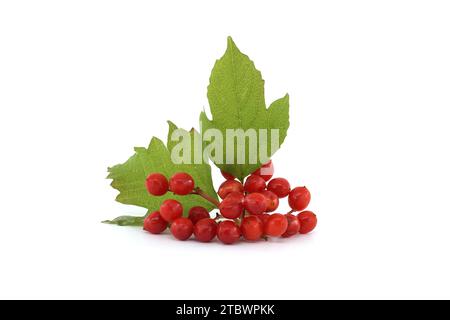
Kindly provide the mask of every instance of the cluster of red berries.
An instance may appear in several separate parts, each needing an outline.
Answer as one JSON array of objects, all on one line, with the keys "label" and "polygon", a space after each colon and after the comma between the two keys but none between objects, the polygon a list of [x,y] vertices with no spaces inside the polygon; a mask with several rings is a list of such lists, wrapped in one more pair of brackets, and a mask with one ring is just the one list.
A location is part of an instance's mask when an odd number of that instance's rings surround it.
[{"label": "cluster of red berries", "polygon": [[[303,211],[308,206],[311,196],[309,190],[305,187],[298,187],[291,189],[289,182],[283,178],[272,178],[274,170],[272,160],[247,177],[244,184],[238,181],[231,175],[222,171],[222,175],[227,180],[219,186],[218,194],[222,201],[218,202],[202,192],[199,188],[195,187],[194,180],[189,174],[182,172],[174,174],[169,180],[163,175],[159,173],[151,173],[146,180],[146,186],[149,193],[155,196],[161,196],[170,191],[177,195],[197,194],[212,202],[221,212],[213,219],[205,208],[198,206],[190,208],[188,218],[182,217],[183,207],[181,203],[173,199],[167,199],[161,205],[159,210],[148,215],[144,221],[144,229],[154,234],[162,233],[170,224],[170,230],[174,237],[180,240],[188,240],[193,233],[197,241],[206,242],[213,240],[216,235],[220,241],[226,244],[233,244],[242,237],[247,240],[252,241],[263,239],[268,236],[275,237],[290,237],[297,234],[305,234],[310,232],[315,228],[317,221],[316,215],[310,211]],[[278,207],[280,198],[288,197],[288,203],[292,210],[288,214],[273,213]],[[292,213],[299,212],[296,216]]]}]

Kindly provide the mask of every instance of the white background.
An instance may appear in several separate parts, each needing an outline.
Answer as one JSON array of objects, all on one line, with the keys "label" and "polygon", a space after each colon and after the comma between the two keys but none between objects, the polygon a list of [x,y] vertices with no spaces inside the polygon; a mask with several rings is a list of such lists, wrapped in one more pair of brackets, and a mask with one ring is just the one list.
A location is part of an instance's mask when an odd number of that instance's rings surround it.
[{"label": "white background", "polygon": [[[450,4],[446,1],[110,1],[1,1],[0,10],[0,298],[276,298],[450,298],[450,169],[450,90]],[[152,136],[166,137],[168,119],[185,128],[196,126],[199,113],[207,105],[206,89],[213,62],[224,53],[227,35],[232,35],[240,49],[253,59],[265,78],[267,103],[289,92],[291,99],[291,124],[286,142],[274,159],[277,176],[288,177],[294,185],[308,185],[313,195],[310,208],[318,214],[320,224],[314,234],[293,239],[230,246],[174,241],[169,235],[153,236],[138,229],[104,225],[99,221],[124,214],[141,214],[145,211],[114,202],[116,193],[105,178],[107,167],[124,161],[133,153],[132,146],[146,146]],[[215,169],[216,184],[221,182]]]}]

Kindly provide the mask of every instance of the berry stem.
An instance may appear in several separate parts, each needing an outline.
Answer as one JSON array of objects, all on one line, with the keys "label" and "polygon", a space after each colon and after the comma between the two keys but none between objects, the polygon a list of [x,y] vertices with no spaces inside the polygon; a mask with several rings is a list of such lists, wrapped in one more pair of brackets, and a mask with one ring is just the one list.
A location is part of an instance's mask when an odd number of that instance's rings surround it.
[{"label": "berry stem", "polygon": [[247,210],[243,210],[242,214],[240,218],[240,223],[241,225],[245,217],[246,211]]},{"label": "berry stem", "polygon": [[219,201],[218,201],[207,194],[198,187],[196,187],[191,193],[191,194],[195,194],[200,196],[213,204],[217,207],[219,207],[220,204]]}]

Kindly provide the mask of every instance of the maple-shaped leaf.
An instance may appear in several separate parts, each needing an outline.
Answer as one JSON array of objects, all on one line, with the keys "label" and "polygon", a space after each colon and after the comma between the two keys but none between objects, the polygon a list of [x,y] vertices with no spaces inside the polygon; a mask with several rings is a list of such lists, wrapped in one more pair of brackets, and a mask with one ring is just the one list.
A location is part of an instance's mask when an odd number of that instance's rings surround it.
[{"label": "maple-shaped leaf", "polygon": [[[277,142],[280,147],[286,136],[289,125],[289,98],[287,94],[282,98],[274,101],[267,109],[264,94],[264,82],[260,72],[255,67],[253,62],[237,48],[231,37],[229,37],[226,52],[215,64],[211,74],[207,94],[211,111],[212,119],[208,119],[206,113],[202,112],[200,116],[202,135],[209,129],[217,129],[222,132],[223,142],[223,150],[222,154],[216,150],[209,155],[211,159],[220,169],[232,174],[241,180],[258,168],[263,164],[263,157],[270,158],[278,149],[272,146],[272,142]],[[247,140],[244,147],[235,137],[227,137],[226,129],[242,129],[245,133],[249,129],[255,129],[257,133],[256,144],[256,149],[251,149]],[[261,158],[261,140],[267,136],[267,152]],[[272,128],[278,131],[278,136],[270,136]],[[259,129],[267,129],[265,133]],[[229,157],[231,161],[226,161],[226,157]],[[244,161],[241,159],[245,155]]]},{"label": "maple-shaped leaf", "polygon": [[[197,195],[193,195],[179,196],[169,192],[162,196],[153,196],[148,193],[145,184],[147,176],[151,173],[162,173],[169,179],[175,172],[186,172],[192,176],[197,187],[214,199],[218,199],[212,182],[210,165],[206,163],[196,164],[177,164],[172,161],[171,154],[172,149],[178,144],[170,139],[176,129],[181,135],[193,140],[199,133],[194,130],[188,131],[176,127],[173,123],[169,122],[169,133],[167,146],[159,139],[154,137],[147,148],[139,147],[134,148],[135,154],[128,159],[125,163],[108,168],[109,174],[107,178],[112,179],[111,186],[119,191],[119,193],[116,199],[120,203],[138,206],[146,208],[151,212],[158,210],[162,202],[167,199],[174,199],[178,201],[183,205],[184,211],[184,216],[187,216],[189,209],[195,206],[202,206],[210,211],[215,207],[210,202]],[[124,216],[103,222],[121,225],[142,225],[143,217]],[[190,159],[189,163],[194,163],[194,159]],[[192,152],[191,157],[195,156]]]}]

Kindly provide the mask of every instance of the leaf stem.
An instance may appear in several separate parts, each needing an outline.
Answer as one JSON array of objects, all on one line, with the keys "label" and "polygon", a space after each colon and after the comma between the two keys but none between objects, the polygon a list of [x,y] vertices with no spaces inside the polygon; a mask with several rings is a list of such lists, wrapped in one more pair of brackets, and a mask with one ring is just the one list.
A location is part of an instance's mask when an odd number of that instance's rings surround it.
[{"label": "leaf stem", "polygon": [[218,208],[220,204],[220,202],[215,199],[207,194],[202,190],[198,187],[192,191],[192,194],[195,194],[200,196],[213,204]]}]

